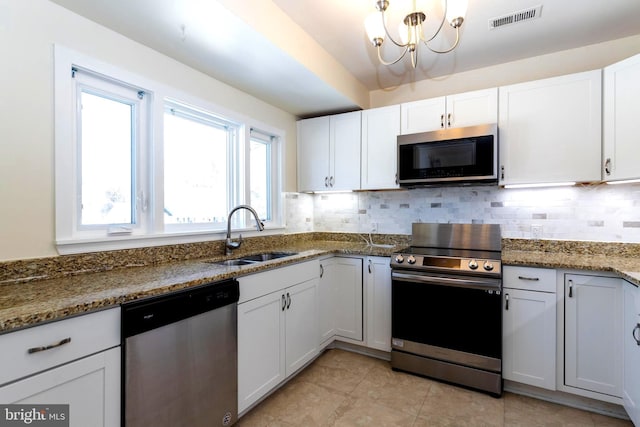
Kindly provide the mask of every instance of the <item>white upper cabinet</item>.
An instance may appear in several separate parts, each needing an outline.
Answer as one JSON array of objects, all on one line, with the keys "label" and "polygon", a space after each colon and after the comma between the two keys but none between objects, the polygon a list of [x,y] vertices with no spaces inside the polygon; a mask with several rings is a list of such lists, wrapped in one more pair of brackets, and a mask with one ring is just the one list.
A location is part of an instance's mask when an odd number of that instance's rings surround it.
[{"label": "white upper cabinet", "polygon": [[371,109],[362,111],[362,146],[361,169],[361,189],[391,189],[398,188],[397,179],[397,137],[400,133],[400,104],[386,107]]},{"label": "white upper cabinet", "polygon": [[497,88],[475,91],[442,97],[423,100],[401,104],[401,134],[409,134],[438,130],[438,129],[463,127],[497,122],[497,106],[498,92]]},{"label": "white upper cabinet", "polygon": [[499,134],[501,175],[500,185],[519,184],[541,184],[567,182],[587,182],[600,181],[602,88],[600,70],[596,70],[559,77],[512,85],[499,88]]},{"label": "white upper cabinet", "polygon": [[297,123],[298,171],[298,191],[345,190],[360,189],[360,162],[353,159],[360,159],[361,129],[361,111],[302,120]]},{"label": "white upper cabinet", "polygon": [[640,157],[640,145],[638,138],[640,131],[640,54],[612,65],[604,69],[603,108],[603,163],[602,176],[604,181],[612,181],[634,179],[640,178],[640,168],[638,164]]}]

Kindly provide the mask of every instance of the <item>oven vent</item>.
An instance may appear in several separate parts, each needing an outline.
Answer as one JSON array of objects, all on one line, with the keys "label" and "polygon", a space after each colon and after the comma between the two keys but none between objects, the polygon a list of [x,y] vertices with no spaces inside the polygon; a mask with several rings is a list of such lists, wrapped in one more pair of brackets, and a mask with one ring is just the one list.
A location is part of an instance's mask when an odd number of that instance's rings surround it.
[{"label": "oven vent", "polygon": [[542,5],[538,5],[533,7],[532,7],[497,17],[491,18],[489,20],[489,30],[494,29],[505,26],[518,23],[532,19],[539,18],[541,14]]}]

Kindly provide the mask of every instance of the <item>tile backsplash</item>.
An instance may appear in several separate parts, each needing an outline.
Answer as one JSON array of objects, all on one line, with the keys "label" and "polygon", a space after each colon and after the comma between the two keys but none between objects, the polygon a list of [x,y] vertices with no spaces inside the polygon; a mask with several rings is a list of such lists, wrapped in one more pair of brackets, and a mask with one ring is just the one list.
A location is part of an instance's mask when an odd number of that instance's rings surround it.
[{"label": "tile backsplash", "polygon": [[[425,188],[406,190],[308,194],[286,193],[287,232],[327,231],[367,233],[376,226],[378,233],[410,234],[412,222],[467,223],[501,223],[503,237],[514,238],[533,238],[537,235],[542,239],[640,242],[640,184],[603,185],[518,189],[507,189],[491,186]],[[532,235],[532,225],[536,234]]]}]

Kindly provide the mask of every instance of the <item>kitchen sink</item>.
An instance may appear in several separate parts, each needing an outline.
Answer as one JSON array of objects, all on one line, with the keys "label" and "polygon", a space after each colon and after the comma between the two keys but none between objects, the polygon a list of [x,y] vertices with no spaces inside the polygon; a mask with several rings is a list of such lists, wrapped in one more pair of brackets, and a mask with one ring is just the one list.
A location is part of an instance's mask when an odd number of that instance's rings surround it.
[{"label": "kitchen sink", "polygon": [[253,255],[245,256],[239,260],[243,260],[255,262],[261,262],[270,260],[275,259],[296,255],[296,253],[286,252],[270,252],[268,253],[262,253]]},{"label": "kitchen sink", "polygon": [[210,263],[227,266],[239,266],[252,264],[256,263],[253,261],[242,259],[231,259],[229,260],[215,261]]},{"label": "kitchen sink", "polygon": [[245,256],[241,258],[218,261],[210,261],[210,263],[226,266],[238,266],[249,265],[267,261],[286,257],[296,255],[296,252],[270,252],[266,253],[263,253]]}]

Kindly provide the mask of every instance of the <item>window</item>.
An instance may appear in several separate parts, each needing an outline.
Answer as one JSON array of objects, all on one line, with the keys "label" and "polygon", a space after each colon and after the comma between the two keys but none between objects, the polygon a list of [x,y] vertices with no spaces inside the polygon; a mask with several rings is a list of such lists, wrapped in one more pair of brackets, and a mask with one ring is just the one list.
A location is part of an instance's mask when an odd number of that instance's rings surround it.
[{"label": "window", "polygon": [[276,151],[277,137],[251,128],[249,150],[250,154],[249,159],[250,170],[249,174],[250,192],[250,203],[257,212],[263,221],[272,221],[274,216],[273,207],[273,202],[275,197],[272,179],[273,178],[274,158],[273,152]]},{"label": "window", "polygon": [[146,109],[144,91],[120,83],[84,70],[73,68],[71,77],[75,80],[77,101],[76,131],[78,136],[77,145],[79,164],[78,182],[80,199],[77,207],[78,229],[103,228],[114,225],[125,227],[133,227],[139,223],[136,201],[136,174],[138,170],[136,151],[140,137],[144,134],[141,129],[146,121]]},{"label": "window", "polygon": [[[215,105],[61,47],[55,46],[55,148],[56,240],[60,254],[146,246],[148,239],[154,239],[153,245],[207,240],[224,237],[228,212],[237,204],[250,204],[256,209],[268,228],[282,228],[281,173],[282,132],[222,110]],[[233,229],[252,228],[251,218],[239,214],[234,217]]]},{"label": "window", "polygon": [[233,194],[234,154],[237,150],[238,126],[207,113],[173,102],[167,102],[165,106],[164,125],[164,225],[210,225],[218,228],[226,224],[227,215],[236,199]]}]

